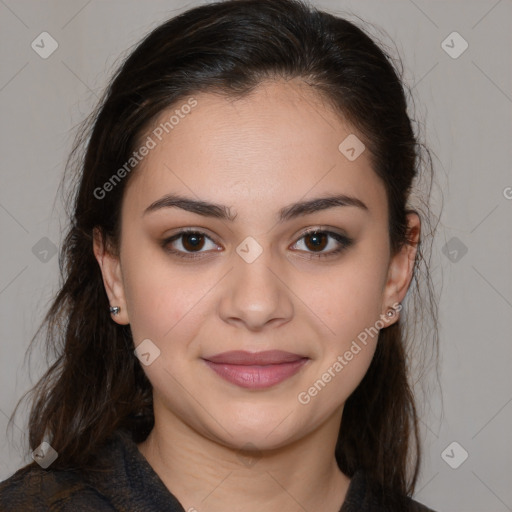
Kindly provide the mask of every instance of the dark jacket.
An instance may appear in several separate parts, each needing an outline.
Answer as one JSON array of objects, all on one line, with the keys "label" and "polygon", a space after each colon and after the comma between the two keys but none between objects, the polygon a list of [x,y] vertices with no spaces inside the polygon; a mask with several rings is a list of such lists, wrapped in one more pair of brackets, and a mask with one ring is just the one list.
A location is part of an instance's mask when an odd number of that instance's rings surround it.
[{"label": "dark jacket", "polygon": [[[182,506],[154,471],[127,432],[117,431],[107,445],[101,450],[100,461],[107,466],[107,470],[90,472],[52,469],[44,469],[34,462],[19,470],[8,479],[0,483],[0,512],[13,512],[46,511],[55,512],[114,512],[186,512]],[[384,492],[367,478],[362,471],[354,473],[340,512],[434,512],[411,499]],[[382,502],[385,495],[392,504],[384,508]]]}]

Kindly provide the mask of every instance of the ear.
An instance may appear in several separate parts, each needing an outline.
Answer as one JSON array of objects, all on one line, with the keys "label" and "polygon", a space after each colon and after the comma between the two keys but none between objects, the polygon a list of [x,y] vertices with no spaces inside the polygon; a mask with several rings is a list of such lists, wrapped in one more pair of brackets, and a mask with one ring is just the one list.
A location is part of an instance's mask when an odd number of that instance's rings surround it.
[{"label": "ear", "polygon": [[[383,298],[384,316],[390,307],[395,307],[397,311],[401,310],[397,306],[404,298],[410,285],[412,279],[418,244],[420,240],[421,222],[419,215],[415,212],[410,211],[407,215],[407,242],[391,259],[388,271],[388,279],[385,288]],[[389,326],[398,319],[398,315],[396,314],[390,320]]]},{"label": "ear", "polygon": [[111,306],[115,306],[120,307],[120,312],[116,315],[112,315],[112,319],[117,323],[123,325],[129,324],[129,319],[126,304],[120,261],[118,257],[108,250],[107,243],[98,227],[93,229],[93,251],[101,270],[104,286]]}]

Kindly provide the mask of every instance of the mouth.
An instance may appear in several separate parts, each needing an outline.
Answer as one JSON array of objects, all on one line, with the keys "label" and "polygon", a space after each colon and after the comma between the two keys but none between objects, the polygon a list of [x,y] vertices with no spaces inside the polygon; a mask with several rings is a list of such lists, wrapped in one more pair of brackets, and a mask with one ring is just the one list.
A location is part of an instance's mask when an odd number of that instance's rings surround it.
[{"label": "mouth", "polygon": [[310,359],[304,356],[283,351],[274,350],[259,352],[231,351],[204,358],[205,363],[219,376],[225,380],[240,387],[251,389],[262,389],[271,387],[295,375]]}]

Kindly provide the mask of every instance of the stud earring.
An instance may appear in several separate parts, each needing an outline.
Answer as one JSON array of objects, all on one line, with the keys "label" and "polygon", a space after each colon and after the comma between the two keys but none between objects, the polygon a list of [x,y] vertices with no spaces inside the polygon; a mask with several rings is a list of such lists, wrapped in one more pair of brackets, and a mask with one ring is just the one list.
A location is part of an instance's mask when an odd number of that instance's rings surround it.
[{"label": "stud earring", "polygon": [[[394,316],[394,315],[398,313],[397,309],[393,308],[389,308],[386,314],[388,318],[390,318]],[[400,304],[399,302],[398,307],[401,307],[401,303]]]},{"label": "stud earring", "polygon": [[118,306],[111,306],[110,309],[110,313],[115,316],[119,314],[121,308]]}]

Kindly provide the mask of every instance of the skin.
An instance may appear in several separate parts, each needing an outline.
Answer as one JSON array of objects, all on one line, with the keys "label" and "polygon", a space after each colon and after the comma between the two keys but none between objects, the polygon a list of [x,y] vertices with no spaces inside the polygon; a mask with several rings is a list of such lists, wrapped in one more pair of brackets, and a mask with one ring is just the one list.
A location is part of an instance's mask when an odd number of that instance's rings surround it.
[{"label": "skin", "polygon": [[[339,511],[351,480],[339,470],[333,455],[345,402],[363,378],[374,355],[376,336],[305,406],[296,399],[326,372],[364,329],[374,325],[391,306],[403,300],[412,278],[416,244],[407,245],[393,257],[390,252],[385,187],[371,167],[367,150],[350,162],[337,147],[354,130],[330,109],[310,87],[298,81],[279,81],[262,83],[250,96],[235,100],[208,93],[194,95],[199,104],[145,158],[128,183],[123,200],[119,256],[109,252],[97,232],[93,246],[111,305],[122,307],[114,322],[131,325],[135,346],[149,338],[161,353],[144,371],[153,385],[155,426],[148,439],[137,447],[186,511],[293,511],[314,510]],[[295,376],[265,390],[250,390],[228,383],[207,367],[201,357],[232,350],[258,351],[280,349],[311,358]],[[169,192],[228,206],[235,221],[210,218],[176,208],[165,208],[143,215],[148,206]],[[351,206],[333,207],[277,224],[276,213],[286,205],[335,193],[347,194],[363,201],[369,210]],[[190,261],[170,254],[160,242],[188,226],[206,233],[199,258]],[[302,232],[319,227],[354,238],[354,243],[338,254],[320,259],[317,252],[327,254],[340,245],[330,236],[318,250]],[[263,249],[260,257],[248,264],[235,250],[246,237],[253,237]],[[419,240],[420,220],[416,214],[407,215],[413,239]],[[194,248],[182,237],[167,246],[189,254]],[[156,125],[170,115],[164,112]]]}]

